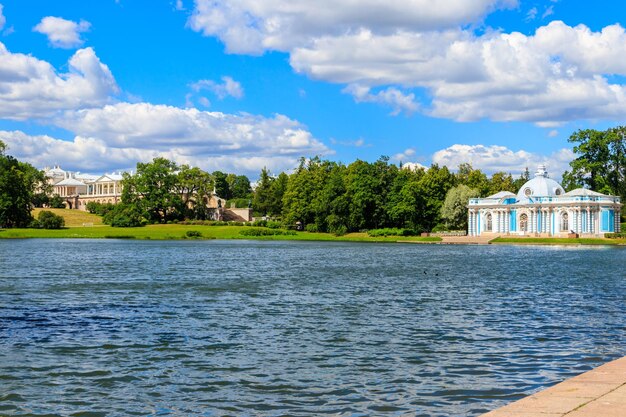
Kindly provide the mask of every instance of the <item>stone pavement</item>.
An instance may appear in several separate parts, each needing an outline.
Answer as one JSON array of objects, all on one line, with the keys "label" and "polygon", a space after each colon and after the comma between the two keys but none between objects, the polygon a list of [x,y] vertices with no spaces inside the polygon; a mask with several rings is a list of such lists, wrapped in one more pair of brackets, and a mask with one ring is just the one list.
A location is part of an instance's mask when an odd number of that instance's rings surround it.
[{"label": "stone pavement", "polygon": [[626,356],[565,381],[532,395],[498,409],[482,415],[482,417],[626,417]]},{"label": "stone pavement", "polygon": [[442,239],[441,244],[487,244],[496,237],[493,236],[488,237],[476,236],[443,236]]}]

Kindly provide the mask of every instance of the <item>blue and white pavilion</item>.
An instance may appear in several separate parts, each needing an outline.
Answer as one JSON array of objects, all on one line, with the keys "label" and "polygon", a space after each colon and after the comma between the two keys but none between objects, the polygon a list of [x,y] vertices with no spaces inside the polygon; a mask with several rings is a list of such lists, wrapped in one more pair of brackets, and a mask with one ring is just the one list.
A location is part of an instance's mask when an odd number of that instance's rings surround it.
[{"label": "blue and white pavilion", "polygon": [[516,195],[506,190],[484,198],[473,198],[469,200],[468,234],[472,236],[487,235],[525,235],[547,237],[565,237],[571,232],[589,236],[601,236],[605,233],[620,232],[620,197],[607,195],[586,189],[579,188],[566,193],[560,184],[549,177],[545,166],[540,165],[535,173],[535,177],[525,183]]}]

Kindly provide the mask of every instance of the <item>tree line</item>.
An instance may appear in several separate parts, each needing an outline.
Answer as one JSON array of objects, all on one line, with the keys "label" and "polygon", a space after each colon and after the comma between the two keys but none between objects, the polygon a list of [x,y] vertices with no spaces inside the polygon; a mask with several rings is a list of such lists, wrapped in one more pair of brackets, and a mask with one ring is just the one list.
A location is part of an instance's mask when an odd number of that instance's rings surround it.
[{"label": "tree line", "polygon": [[[210,218],[209,200],[214,194],[239,207],[252,207],[254,215],[274,218],[289,226],[301,222],[308,230],[341,234],[355,231],[385,228],[401,228],[415,231],[464,230],[467,226],[467,200],[473,197],[484,197],[502,191],[516,192],[531,177],[528,168],[519,175],[499,171],[489,176],[468,164],[461,164],[454,173],[446,167],[434,164],[427,169],[408,170],[391,163],[386,156],[374,162],[356,160],[348,165],[315,157],[309,159],[301,158],[297,167],[289,174],[284,172],[274,175],[266,169],[262,169],[254,191],[247,176],[217,171],[211,173],[162,158],[156,158],[150,162],[137,164],[136,172],[123,174],[122,203],[114,206],[91,206],[91,210],[103,215],[106,223],[118,226],[131,226],[188,219],[204,220]],[[565,191],[584,186],[606,194],[618,195],[626,202],[626,127],[615,127],[604,131],[580,130],[569,136],[576,158],[570,164],[571,169],[562,174]],[[0,227],[26,227],[32,222],[31,207],[57,202],[51,194],[43,172],[6,154],[6,146],[0,141]]]}]

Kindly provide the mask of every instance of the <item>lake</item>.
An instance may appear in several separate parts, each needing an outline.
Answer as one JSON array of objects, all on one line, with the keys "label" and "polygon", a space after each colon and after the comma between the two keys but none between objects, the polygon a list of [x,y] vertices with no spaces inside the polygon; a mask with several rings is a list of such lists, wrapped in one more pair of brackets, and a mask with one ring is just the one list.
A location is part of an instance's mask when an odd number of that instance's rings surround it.
[{"label": "lake", "polygon": [[475,416],[626,354],[626,249],[597,247],[477,246],[309,242],[207,241],[34,240],[0,240],[0,415],[121,416]]}]

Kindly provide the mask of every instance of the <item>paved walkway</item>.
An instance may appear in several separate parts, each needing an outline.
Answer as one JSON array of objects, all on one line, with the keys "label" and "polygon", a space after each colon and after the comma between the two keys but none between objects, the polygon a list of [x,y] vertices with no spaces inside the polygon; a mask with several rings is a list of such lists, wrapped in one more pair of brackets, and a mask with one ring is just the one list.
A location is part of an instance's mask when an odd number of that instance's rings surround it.
[{"label": "paved walkway", "polygon": [[503,407],[482,415],[482,417],[626,417],[626,356],[577,376]]},{"label": "paved walkway", "polygon": [[475,236],[443,236],[441,243],[444,244],[488,244],[490,240],[494,239],[494,236],[487,237]]}]

